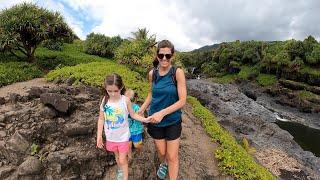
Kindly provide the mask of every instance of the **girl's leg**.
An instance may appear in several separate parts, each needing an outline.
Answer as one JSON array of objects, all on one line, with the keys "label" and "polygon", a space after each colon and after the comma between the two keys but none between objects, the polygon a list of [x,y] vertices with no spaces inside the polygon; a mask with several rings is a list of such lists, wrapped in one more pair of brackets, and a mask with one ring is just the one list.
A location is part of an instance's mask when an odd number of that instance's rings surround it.
[{"label": "girl's leg", "polygon": [[141,153],[142,149],[143,144],[138,144],[134,146],[136,147],[134,148],[136,148],[139,153],[140,151]]},{"label": "girl's leg", "polygon": [[128,180],[128,158],[127,160],[128,153],[126,152],[124,153],[119,153],[119,162],[118,167],[119,165],[120,169],[122,169],[124,176],[124,180]]},{"label": "girl's leg", "polygon": [[116,162],[119,167],[119,152],[118,151],[114,151]]},{"label": "girl's leg", "polygon": [[171,140],[167,141],[166,158],[168,164],[169,174],[169,179],[172,180],[176,180],[178,176],[179,164],[179,159],[178,155],[180,142],[180,138],[177,139],[173,140]]},{"label": "girl's leg", "polygon": [[132,158],[132,146],[133,142],[131,140],[129,143],[128,159],[129,160],[133,159]]},{"label": "girl's leg", "polygon": [[154,139],[154,140],[156,147],[159,159],[161,163],[165,162],[166,152],[166,140],[164,139]]}]

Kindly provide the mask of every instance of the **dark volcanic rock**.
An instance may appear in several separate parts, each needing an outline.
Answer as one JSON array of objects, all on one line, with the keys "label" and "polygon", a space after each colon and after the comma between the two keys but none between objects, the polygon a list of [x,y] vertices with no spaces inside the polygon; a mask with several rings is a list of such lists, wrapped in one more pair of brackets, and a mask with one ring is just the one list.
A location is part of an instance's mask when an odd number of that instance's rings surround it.
[{"label": "dark volcanic rock", "polygon": [[258,148],[265,148],[270,147],[278,149],[285,152],[298,161],[301,165],[302,170],[308,174],[316,174],[320,175],[320,158],[316,157],[311,153],[303,150],[293,139],[293,138],[288,132],[283,130],[273,123],[276,121],[276,117],[274,113],[264,107],[240,92],[239,93],[238,88],[232,85],[226,85],[218,84],[201,80],[190,80],[187,82],[188,94],[195,97],[208,108],[216,114],[224,127],[233,132],[236,137],[241,140],[243,137],[247,138]]},{"label": "dark volcanic rock", "polygon": [[0,105],[6,104],[5,103],[5,98],[4,97],[0,97]]},{"label": "dark volcanic rock", "polygon": [[50,105],[60,112],[64,113],[68,113],[72,107],[73,105],[72,101],[68,100],[71,99],[67,96],[62,94],[52,93],[45,93],[40,95],[40,100],[43,104],[48,105]]}]

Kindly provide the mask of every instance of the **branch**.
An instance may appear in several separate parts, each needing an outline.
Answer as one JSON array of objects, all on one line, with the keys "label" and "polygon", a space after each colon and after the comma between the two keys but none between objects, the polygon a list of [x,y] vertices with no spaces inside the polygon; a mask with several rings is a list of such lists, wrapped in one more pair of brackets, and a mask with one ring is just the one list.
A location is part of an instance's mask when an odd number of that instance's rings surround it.
[{"label": "branch", "polygon": [[23,58],[19,56],[12,51],[12,49],[10,49],[9,52],[13,55],[17,57],[17,58],[21,60]]},{"label": "branch", "polygon": [[18,49],[16,49],[20,51],[27,56],[27,52],[24,51],[24,49],[22,49],[22,47],[18,45],[18,47],[17,45]]},{"label": "branch", "polygon": [[38,46],[34,46],[32,50],[31,51],[32,56],[33,55],[37,47]]}]

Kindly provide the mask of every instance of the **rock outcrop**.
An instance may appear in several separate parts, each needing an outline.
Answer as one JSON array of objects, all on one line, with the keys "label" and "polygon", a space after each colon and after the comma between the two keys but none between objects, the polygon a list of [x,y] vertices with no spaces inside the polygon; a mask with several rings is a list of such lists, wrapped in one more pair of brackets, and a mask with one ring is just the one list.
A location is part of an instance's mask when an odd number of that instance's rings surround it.
[{"label": "rock outcrop", "polygon": [[[237,87],[233,85],[224,85],[201,80],[190,80],[187,82],[188,94],[195,97],[218,116],[221,125],[231,132],[240,140],[244,137],[250,141],[252,145],[256,148],[258,152],[269,152],[264,150],[268,149],[273,152],[278,151],[282,152],[287,155],[282,157],[290,157],[296,160],[296,163],[291,164],[287,164],[287,170],[292,171],[292,168],[296,168],[297,172],[301,170],[309,176],[314,178],[320,176],[320,158],[316,157],[311,153],[303,150],[293,139],[293,138],[288,132],[281,129],[274,123],[276,120],[274,113],[256,102],[239,91]],[[278,169],[273,171],[274,174],[279,175],[280,169],[285,167],[274,168],[278,165],[274,162],[278,161],[289,162],[287,158],[274,160],[273,168]],[[268,166],[264,161],[256,156],[259,161],[263,165]],[[264,157],[270,156],[270,154],[266,153]],[[253,90],[250,94],[254,94]],[[259,157],[262,157],[260,153]]]}]

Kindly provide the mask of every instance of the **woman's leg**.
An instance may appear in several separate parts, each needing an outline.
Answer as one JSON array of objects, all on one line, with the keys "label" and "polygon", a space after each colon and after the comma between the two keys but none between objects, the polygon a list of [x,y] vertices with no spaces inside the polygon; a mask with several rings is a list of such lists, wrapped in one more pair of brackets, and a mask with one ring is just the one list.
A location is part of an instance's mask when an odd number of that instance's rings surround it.
[{"label": "woman's leg", "polygon": [[168,164],[169,174],[169,179],[172,180],[176,180],[178,176],[179,164],[179,157],[178,155],[180,142],[180,138],[173,140],[168,140],[167,142],[166,159]]},{"label": "woman's leg", "polygon": [[165,162],[166,152],[166,140],[164,139],[154,139],[155,144],[157,151],[159,159],[159,160],[161,163]]}]

